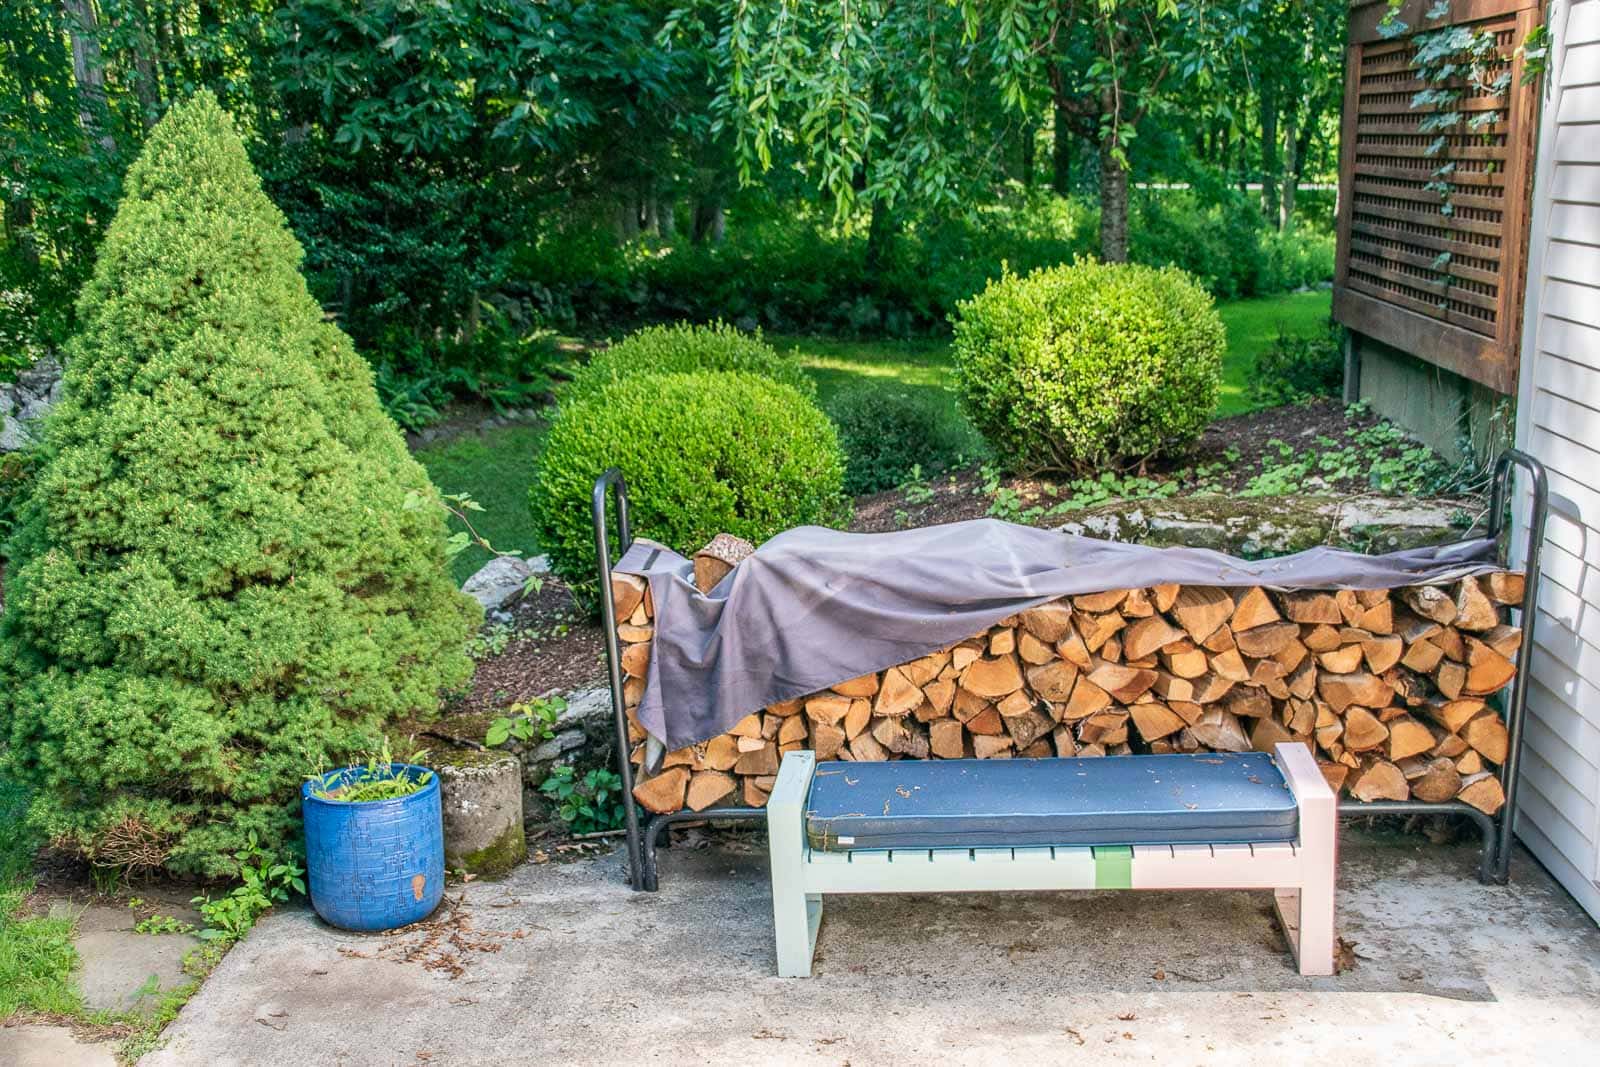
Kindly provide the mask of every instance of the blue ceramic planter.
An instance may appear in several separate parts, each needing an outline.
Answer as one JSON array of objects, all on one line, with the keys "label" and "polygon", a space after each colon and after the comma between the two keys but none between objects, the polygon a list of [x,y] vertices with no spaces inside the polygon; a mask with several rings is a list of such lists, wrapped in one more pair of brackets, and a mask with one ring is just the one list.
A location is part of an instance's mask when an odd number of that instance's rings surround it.
[{"label": "blue ceramic planter", "polygon": [[[310,901],[318,915],[334,926],[354,931],[376,931],[396,928],[426,918],[439,905],[444,889],[444,856],[440,785],[436,772],[418,792],[392,800],[350,802],[314,797],[313,787],[333,790],[364,777],[365,768],[353,767],[328,773],[301,786]],[[407,764],[391,764],[395,770],[417,780],[428,768]]]}]

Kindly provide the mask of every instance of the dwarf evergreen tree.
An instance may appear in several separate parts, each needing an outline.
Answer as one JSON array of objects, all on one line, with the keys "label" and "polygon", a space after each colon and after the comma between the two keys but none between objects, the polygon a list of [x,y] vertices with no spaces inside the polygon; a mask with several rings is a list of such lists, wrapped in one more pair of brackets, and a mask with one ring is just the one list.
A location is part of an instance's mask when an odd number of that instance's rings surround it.
[{"label": "dwarf evergreen tree", "polygon": [[298,824],[298,784],[305,774],[371,744],[387,719],[436,710],[441,689],[461,683],[471,670],[464,644],[479,611],[446,578],[444,514],[424,473],[377,402],[369,368],[309,294],[298,269],[303,252],[261,187],[230,119],[207,92],[173,109],[154,130],[126,178],[125,195],[79,303],[80,330],[68,353],[65,397],[47,424],[42,470],[14,535],[0,638],[0,775],[32,787],[30,819],[54,839],[104,863],[159,863],[176,870],[219,875],[251,829],[270,845],[286,840]]}]

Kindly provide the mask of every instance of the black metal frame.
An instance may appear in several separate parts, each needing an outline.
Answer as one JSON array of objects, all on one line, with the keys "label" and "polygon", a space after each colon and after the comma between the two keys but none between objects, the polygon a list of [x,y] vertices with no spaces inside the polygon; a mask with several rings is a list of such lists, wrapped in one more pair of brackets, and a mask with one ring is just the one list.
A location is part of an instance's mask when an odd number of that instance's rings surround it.
[{"label": "black metal frame", "polygon": [[[1486,536],[1497,543],[1503,533],[1513,467],[1522,467],[1531,480],[1531,505],[1523,566],[1525,577],[1524,597],[1520,609],[1521,641],[1516,660],[1516,672],[1503,714],[1508,731],[1508,753],[1499,775],[1506,800],[1494,817],[1462,802],[1386,801],[1340,801],[1341,816],[1457,814],[1474,820],[1484,839],[1478,879],[1484,884],[1504,884],[1508,881],[1518,797],[1521,746],[1526,716],[1526,699],[1540,580],[1540,559],[1548,510],[1548,478],[1541,462],[1517,449],[1507,449],[1496,460]],[[1509,564],[1509,543],[1503,552]]]},{"label": "black metal frame", "polygon": [[[1484,838],[1478,878],[1485,884],[1504,884],[1508,878],[1518,794],[1521,743],[1526,713],[1526,697],[1540,574],[1540,557],[1548,508],[1548,482],[1544,468],[1535,458],[1511,448],[1499,456],[1495,465],[1487,537],[1498,542],[1503,533],[1512,469],[1521,466],[1531,479],[1532,501],[1524,560],[1525,590],[1521,609],[1522,641],[1517,656],[1516,673],[1504,712],[1508,733],[1508,755],[1499,772],[1506,801],[1498,813],[1492,817],[1462,802],[1384,801],[1342,801],[1341,816],[1458,814],[1474,820]],[[626,484],[620,469],[609,468],[594,482],[592,512],[606,653],[617,743],[617,761],[625,802],[630,881],[636,891],[654,891],[658,888],[657,849],[661,832],[674,823],[690,821],[764,821],[764,811],[752,808],[713,808],[697,812],[686,810],[652,817],[641,827],[636,805],[632,803],[633,771],[611,580],[612,564],[606,506],[614,489],[619,557],[632,543]]]}]

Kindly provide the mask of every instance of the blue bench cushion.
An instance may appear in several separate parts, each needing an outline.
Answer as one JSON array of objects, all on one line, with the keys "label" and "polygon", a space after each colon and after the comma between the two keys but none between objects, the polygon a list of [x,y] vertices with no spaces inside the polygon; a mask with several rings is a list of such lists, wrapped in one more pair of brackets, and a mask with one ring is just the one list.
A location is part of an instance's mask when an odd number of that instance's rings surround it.
[{"label": "blue bench cushion", "polygon": [[1088,758],[917,760],[881,762],[824,762],[817,764],[806,807],[807,837],[814,850],[1065,845],[1206,844],[1287,842],[1296,839],[1297,802],[1270,755],[1205,753]]}]

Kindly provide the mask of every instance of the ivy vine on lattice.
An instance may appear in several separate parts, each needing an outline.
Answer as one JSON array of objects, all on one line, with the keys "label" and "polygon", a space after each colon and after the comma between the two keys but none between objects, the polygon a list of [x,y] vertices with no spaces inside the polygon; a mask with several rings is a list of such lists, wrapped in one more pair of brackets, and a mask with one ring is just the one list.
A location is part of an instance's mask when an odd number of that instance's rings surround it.
[{"label": "ivy vine on lattice", "polygon": [[[1500,54],[1494,32],[1465,25],[1448,25],[1415,33],[1411,39],[1415,79],[1423,85],[1412,97],[1410,109],[1426,113],[1418,125],[1419,132],[1436,135],[1423,151],[1427,157],[1437,161],[1424,188],[1439,195],[1443,228],[1450,230],[1455,213],[1457,163],[1448,156],[1452,137],[1464,134],[1491,143],[1493,127],[1503,113],[1512,78],[1510,59]],[[1456,281],[1451,271],[1452,253],[1443,249],[1432,263],[1440,308],[1446,307],[1448,287]],[[1399,18],[1401,0],[1389,0],[1389,8],[1378,27],[1380,34],[1390,40],[1405,35],[1411,28]],[[1436,0],[1423,16],[1429,23],[1449,17],[1451,0]],[[1490,97],[1494,105],[1468,114],[1461,106],[1468,97]],[[1490,174],[1496,163],[1488,162]]]}]

